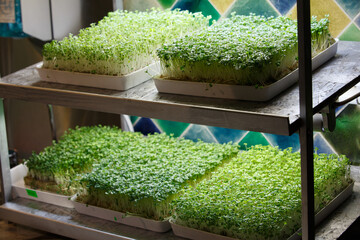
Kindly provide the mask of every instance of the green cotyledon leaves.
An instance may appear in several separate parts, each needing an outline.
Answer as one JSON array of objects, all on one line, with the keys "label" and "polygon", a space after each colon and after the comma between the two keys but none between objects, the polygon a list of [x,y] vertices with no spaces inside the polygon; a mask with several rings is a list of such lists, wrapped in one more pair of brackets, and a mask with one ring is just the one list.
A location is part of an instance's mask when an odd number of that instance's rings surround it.
[{"label": "green cotyledon leaves", "polygon": [[[172,79],[216,83],[246,85],[257,85],[261,86],[269,84],[281,78],[296,68],[297,64],[297,22],[283,16],[275,18],[271,17],[267,18],[252,14],[248,16],[240,16],[233,14],[230,18],[225,18],[206,29],[180,38],[171,43],[163,45],[157,52],[161,62],[161,69],[163,77]],[[315,55],[329,46],[332,42],[328,27],[329,22],[327,18],[317,21],[313,16],[312,23],[313,54]]]},{"label": "green cotyledon leaves", "polygon": [[230,144],[218,144],[206,143],[199,141],[195,143],[191,140],[179,139],[163,134],[153,134],[129,143],[129,146],[116,154],[110,156],[95,164],[92,171],[82,176],[81,180],[86,186],[88,196],[83,196],[84,202],[125,212],[130,212],[157,219],[163,218],[169,214],[168,209],[168,202],[185,186],[197,182],[238,152],[238,146]]},{"label": "green cotyledon leaves", "polygon": [[88,171],[92,169],[92,164],[99,161],[109,155],[122,149],[127,146],[127,142],[132,141],[131,139],[141,138],[143,136],[139,133],[122,132],[118,127],[98,126],[93,127],[78,127],[75,129],[69,129],[61,138],[59,142],[55,142],[41,151],[40,153],[33,153],[25,162],[25,163],[29,170],[28,174],[31,178],[42,181],[51,181],[57,184],[70,184],[69,180],[76,178],[77,174]]},{"label": "green cotyledon leaves", "polygon": [[[173,201],[175,212],[173,216],[175,223],[189,227],[241,239],[286,239],[301,227],[301,186],[300,153],[293,153],[291,149],[281,150],[275,147],[267,146],[255,146],[241,153],[237,157],[217,170],[210,178],[203,181],[194,187],[183,190],[179,198]],[[320,154],[314,154],[315,181],[315,207],[317,212],[341,191],[350,182],[348,160],[343,156]]]},{"label": "green cotyledon leaves", "polygon": [[158,10],[154,9],[144,12],[137,12],[120,11],[110,12],[107,17],[87,28],[81,30],[77,37],[71,34],[60,41],[55,40],[43,46],[43,67],[53,69],[80,72],[110,75],[125,75],[148,65],[158,60],[156,53],[156,49],[165,43],[169,43],[176,38],[192,32],[204,29],[208,26],[209,18],[204,16],[200,13],[191,14],[187,11],[173,10]]}]

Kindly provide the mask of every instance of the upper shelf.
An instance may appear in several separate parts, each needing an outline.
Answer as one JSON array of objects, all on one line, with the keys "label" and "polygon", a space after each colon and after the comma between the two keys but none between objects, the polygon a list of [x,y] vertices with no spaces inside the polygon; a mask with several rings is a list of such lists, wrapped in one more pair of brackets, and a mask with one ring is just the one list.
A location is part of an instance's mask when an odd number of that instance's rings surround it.
[{"label": "upper shelf", "polygon": [[[284,135],[290,135],[299,129],[299,94],[298,85],[296,84],[280,95],[267,102],[256,102],[232,100],[215,99],[158,93],[152,80],[126,91],[119,91],[50,83],[41,81],[34,65],[0,79],[0,98],[11,98],[97,111],[132,115],[215,126]],[[313,73],[313,105],[314,114],[333,101],[360,81],[360,42],[344,42],[339,42],[337,55]]]}]

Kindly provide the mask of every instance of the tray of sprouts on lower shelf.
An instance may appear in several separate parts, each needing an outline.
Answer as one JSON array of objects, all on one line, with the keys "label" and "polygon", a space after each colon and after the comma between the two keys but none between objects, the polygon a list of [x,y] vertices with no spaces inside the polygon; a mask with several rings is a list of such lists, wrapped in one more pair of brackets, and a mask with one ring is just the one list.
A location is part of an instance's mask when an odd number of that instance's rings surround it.
[{"label": "tray of sprouts on lower shelf", "polygon": [[80,181],[83,185],[85,190],[75,199],[75,208],[78,212],[111,221],[141,228],[157,232],[165,232],[171,229],[168,219],[171,211],[169,202],[178,197],[178,192],[183,188],[194,184],[208,177],[217,169],[237,154],[238,146],[231,144],[221,144],[207,143],[175,138],[164,134],[154,134],[128,142],[129,147],[95,164],[92,171],[81,176]]},{"label": "tray of sprouts on lower shelf", "polygon": [[[170,221],[175,235],[191,239],[212,239],[217,240],[240,239],[299,239],[298,231],[301,226],[301,187],[300,152],[294,152],[290,149],[281,150],[276,147],[259,145],[250,148],[240,153],[211,176],[195,186],[191,186],[181,191],[179,197],[172,202],[174,210]],[[353,182],[350,178],[349,160],[344,156],[340,156],[333,154],[314,154],[314,169],[315,209],[316,213],[334,203],[333,199],[340,195],[344,200],[352,194]]]},{"label": "tray of sprouts on lower shelf", "polygon": [[139,133],[133,133],[125,132],[116,127],[100,126],[92,127],[78,127],[75,129],[70,129],[62,136],[60,140],[47,147],[39,153],[33,153],[23,164],[11,169],[13,196],[17,196],[43,202],[65,207],[74,208],[74,204],[71,200],[80,190],[80,184],[76,181],[78,174],[85,173],[91,171],[92,165],[112,153],[121,150],[131,138],[139,138],[143,136]]},{"label": "tray of sprouts on lower shelf", "polygon": [[[300,152],[293,152],[291,148],[283,150],[270,146],[252,146],[240,152],[240,146],[230,142],[223,144],[189,140],[157,133],[145,136],[140,133],[123,131],[117,127],[101,126],[75,128],[66,132],[61,139],[39,153],[35,153],[25,161],[24,165],[19,165],[11,170],[13,196],[21,197],[75,209],[78,213],[156,232],[165,232],[173,229],[175,235],[192,239],[206,239],[223,240],[232,238],[247,239],[296,239],[301,225],[301,189]],[[349,176],[349,163],[346,157],[333,154],[318,154],[314,153],[314,176],[316,220],[319,221],[351,194],[353,183]]]},{"label": "tray of sprouts on lower shelf", "polygon": [[[240,16],[232,14],[230,18],[223,19],[204,30],[178,38],[173,42],[164,45],[156,51],[160,60],[161,74],[154,78],[157,89],[160,93],[170,93],[196,96],[257,101],[268,101],[298,81],[297,63],[298,64],[297,22],[284,16],[267,18],[262,16],[251,15],[247,16]],[[327,17],[318,20],[313,16],[311,21],[312,41],[312,54],[313,58],[312,65],[313,70],[317,68],[335,55],[337,51],[337,40],[331,37],[329,30],[329,21]]]},{"label": "tray of sprouts on lower shelf", "polygon": [[205,17],[200,13],[191,13],[187,11],[173,10],[159,10],[153,9],[145,12],[117,11],[110,13],[96,24],[81,30],[77,36],[71,34],[60,41],[55,40],[43,46],[43,62],[36,67],[42,81],[119,90],[126,90],[147,80],[159,72],[159,65],[156,50],[160,46],[186,34],[206,28],[209,23],[209,17]]}]

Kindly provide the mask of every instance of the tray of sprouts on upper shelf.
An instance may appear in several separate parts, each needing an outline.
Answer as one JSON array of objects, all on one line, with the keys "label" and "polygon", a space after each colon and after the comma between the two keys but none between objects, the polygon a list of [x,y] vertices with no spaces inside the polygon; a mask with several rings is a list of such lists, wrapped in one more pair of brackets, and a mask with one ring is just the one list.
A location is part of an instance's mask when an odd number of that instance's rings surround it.
[{"label": "tray of sprouts on upper shelf", "polygon": [[[266,18],[262,16],[251,15],[247,16],[238,16],[233,13],[231,17],[218,22],[206,29],[180,38],[169,44],[164,44],[157,52],[160,62],[161,74],[153,78],[157,89],[161,93],[168,93],[208,97],[255,101],[268,101],[298,81],[298,61],[297,22],[284,16]],[[311,21],[312,41],[312,69],[314,70],[330,59],[336,54],[338,40],[332,38],[329,32],[329,21],[327,17],[318,20],[313,16]]]},{"label": "tray of sprouts on upper shelf", "polygon": [[43,81],[74,85],[94,87],[118,90],[126,90],[147,80],[159,73],[159,64],[156,51],[160,46],[186,34],[206,28],[209,23],[209,18],[204,16],[200,13],[191,13],[187,11],[173,10],[159,10],[154,9],[144,12],[118,11],[110,13],[96,24],[81,30],[77,37],[71,34],[60,41],[55,40],[44,45],[43,52],[43,62],[38,64],[37,71]]}]

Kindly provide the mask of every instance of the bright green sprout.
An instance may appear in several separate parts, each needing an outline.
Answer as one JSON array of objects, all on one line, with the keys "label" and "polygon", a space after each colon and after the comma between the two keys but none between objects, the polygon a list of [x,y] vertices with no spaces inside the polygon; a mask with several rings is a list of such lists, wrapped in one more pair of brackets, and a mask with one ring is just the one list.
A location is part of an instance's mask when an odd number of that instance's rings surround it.
[{"label": "bright green sprout", "polygon": [[[282,150],[269,146],[254,146],[243,152],[219,169],[208,179],[201,182],[194,187],[190,187],[182,191],[179,198],[172,202],[175,209],[173,216],[175,223],[192,228],[240,239],[286,239],[301,227],[301,186],[300,153],[293,153],[291,149]],[[350,183],[348,159],[344,156],[320,154],[314,154],[315,181],[315,208],[317,212],[329,202]]]},{"label": "bright green sprout", "polygon": [[127,212],[137,215],[158,220],[164,219],[170,216],[170,204],[171,200],[177,197],[179,191],[184,187],[195,183],[208,176],[213,171],[227,161],[238,152],[238,146],[230,144],[220,144],[206,143],[199,141],[195,143],[191,140],[179,139],[163,134],[155,134],[129,142],[127,148],[110,155],[94,166],[93,170],[89,173],[83,175],[81,180],[84,184],[87,191],[79,196],[77,200],[86,204],[93,205],[122,212]]},{"label": "bright green sprout", "polygon": [[75,180],[78,174],[90,171],[94,162],[97,162],[111,154],[127,147],[127,142],[132,141],[137,138],[142,138],[141,133],[136,133],[122,132],[118,127],[98,126],[93,127],[77,127],[76,129],[67,131],[57,144],[55,141],[52,146],[47,147],[41,152],[37,154],[33,153],[31,157],[24,162],[29,169],[28,177],[25,177],[25,183],[32,187],[68,195],[76,193],[79,184]]},{"label": "bright green sprout", "polygon": [[165,10],[165,11],[153,9],[145,12],[137,12],[120,11],[110,12],[107,17],[85,29],[80,30],[80,33],[76,36],[70,35],[59,42],[55,40],[50,43],[44,45],[43,52],[43,67],[52,69],[79,72],[110,75],[125,75],[142,68],[158,60],[156,53],[156,49],[165,43],[169,43],[176,38],[192,32],[204,29],[208,26],[209,17],[205,17],[200,13],[193,14],[186,11],[173,10],[175,11]]},{"label": "bright green sprout", "polygon": [[[231,18],[226,18],[206,29],[180,38],[169,44],[164,44],[157,52],[161,62],[162,77],[171,79],[214,83],[261,86],[270,84],[280,79],[292,71],[297,67],[297,22],[282,16],[275,18],[252,15],[248,16],[239,16],[232,14]],[[328,28],[329,22],[327,18],[317,21],[314,16],[311,23],[312,29],[312,52],[314,56],[331,45],[334,41],[331,37]]]}]

